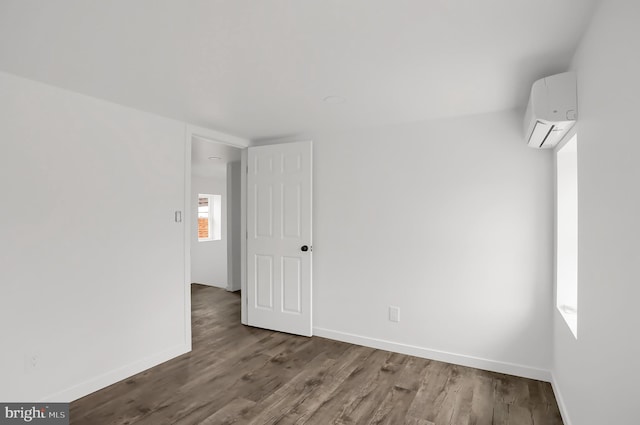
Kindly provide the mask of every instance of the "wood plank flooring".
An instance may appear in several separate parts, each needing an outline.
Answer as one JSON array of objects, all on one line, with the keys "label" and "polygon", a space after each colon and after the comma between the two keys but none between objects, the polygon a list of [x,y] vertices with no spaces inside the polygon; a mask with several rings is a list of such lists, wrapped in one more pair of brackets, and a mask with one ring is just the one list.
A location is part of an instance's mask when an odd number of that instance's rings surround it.
[{"label": "wood plank flooring", "polygon": [[444,425],[562,425],[555,398],[548,383],[458,366],[344,343],[316,337],[306,338],[242,326],[240,322],[240,298],[238,294],[194,284],[192,290],[193,351],[71,403],[70,422],[75,425],[128,424],[142,425],[235,424],[241,425],[292,424],[328,425],[333,424]]}]

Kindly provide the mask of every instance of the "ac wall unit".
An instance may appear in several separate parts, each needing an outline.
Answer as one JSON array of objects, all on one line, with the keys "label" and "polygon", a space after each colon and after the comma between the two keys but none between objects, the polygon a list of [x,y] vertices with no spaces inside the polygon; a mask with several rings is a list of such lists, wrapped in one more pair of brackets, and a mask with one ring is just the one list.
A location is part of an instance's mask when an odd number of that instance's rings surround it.
[{"label": "ac wall unit", "polygon": [[552,148],[557,145],[575,124],[577,116],[576,76],[574,72],[565,72],[538,80],[533,85],[524,120],[525,138],[530,148]]}]

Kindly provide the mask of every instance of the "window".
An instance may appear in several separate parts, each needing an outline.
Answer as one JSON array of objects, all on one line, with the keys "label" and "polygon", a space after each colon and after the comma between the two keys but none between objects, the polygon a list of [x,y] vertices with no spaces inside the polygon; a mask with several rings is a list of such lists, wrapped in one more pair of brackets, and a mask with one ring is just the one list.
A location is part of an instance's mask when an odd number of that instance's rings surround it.
[{"label": "window", "polygon": [[557,245],[556,274],[556,305],[573,334],[577,339],[578,301],[578,186],[577,163],[577,135],[575,135],[556,152],[557,176],[557,226],[556,241]]},{"label": "window", "polygon": [[208,241],[221,240],[221,209],[221,195],[199,194],[198,199],[198,241]]}]

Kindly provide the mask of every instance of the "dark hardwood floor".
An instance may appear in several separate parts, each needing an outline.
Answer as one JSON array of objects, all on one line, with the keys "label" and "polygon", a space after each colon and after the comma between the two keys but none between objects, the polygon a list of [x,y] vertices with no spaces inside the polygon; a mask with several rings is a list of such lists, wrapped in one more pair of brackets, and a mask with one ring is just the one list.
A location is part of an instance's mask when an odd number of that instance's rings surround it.
[{"label": "dark hardwood floor", "polygon": [[174,424],[178,425],[197,424],[302,424],[477,425],[557,425],[562,423],[552,389],[548,383],[479,370],[343,343],[317,337],[307,338],[242,326],[240,322],[240,296],[220,289],[193,285],[193,351],[71,403],[71,425],[125,424],[146,425]]}]

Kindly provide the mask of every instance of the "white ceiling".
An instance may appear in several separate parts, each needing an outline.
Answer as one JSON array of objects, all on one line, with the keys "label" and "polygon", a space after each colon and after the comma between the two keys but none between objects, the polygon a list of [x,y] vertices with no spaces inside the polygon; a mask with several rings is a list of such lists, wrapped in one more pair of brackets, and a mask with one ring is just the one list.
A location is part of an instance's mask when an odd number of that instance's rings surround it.
[{"label": "white ceiling", "polygon": [[[533,80],[566,69],[597,0],[171,0],[0,0],[0,70],[13,73],[176,119],[254,139],[340,128],[391,124],[523,107]],[[329,95],[347,98],[343,104],[330,104],[321,100]]]},{"label": "white ceiling", "polygon": [[210,141],[196,137],[192,137],[192,173],[198,175],[222,178],[226,178],[226,167],[228,163],[240,161],[241,157],[241,149],[220,143]]}]

